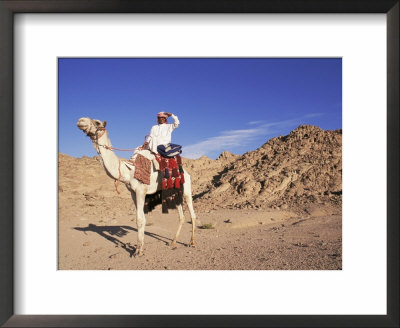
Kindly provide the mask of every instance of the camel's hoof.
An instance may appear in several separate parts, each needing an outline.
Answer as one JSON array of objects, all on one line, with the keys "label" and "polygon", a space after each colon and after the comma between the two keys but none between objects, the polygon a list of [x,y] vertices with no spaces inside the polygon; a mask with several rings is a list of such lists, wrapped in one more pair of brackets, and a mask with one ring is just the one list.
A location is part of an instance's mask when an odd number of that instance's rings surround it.
[{"label": "camel's hoof", "polygon": [[133,255],[135,257],[140,257],[144,255],[143,253],[144,252],[140,250],[136,250]]},{"label": "camel's hoof", "polygon": [[172,247],[176,245],[176,241],[171,241],[173,242],[169,243],[169,246]]},{"label": "camel's hoof", "polygon": [[191,247],[195,248],[196,246],[195,242],[193,241],[191,241],[190,246]]}]

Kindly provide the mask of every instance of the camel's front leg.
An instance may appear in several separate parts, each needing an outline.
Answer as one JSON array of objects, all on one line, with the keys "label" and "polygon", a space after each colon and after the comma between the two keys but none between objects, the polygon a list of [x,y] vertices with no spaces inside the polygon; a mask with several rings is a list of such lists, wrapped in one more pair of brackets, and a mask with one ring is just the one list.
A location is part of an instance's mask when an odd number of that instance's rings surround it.
[{"label": "camel's front leg", "polygon": [[176,243],[180,233],[182,227],[185,219],[183,213],[182,205],[177,205],[178,210],[179,214],[179,224],[178,229],[175,236],[173,240],[170,244],[170,246],[174,246]]},{"label": "camel's front leg", "polygon": [[136,202],[137,218],[138,240],[137,246],[134,255],[137,256],[142,256],[143,254],[144,238],[144,234],[146,222],[146,219],[144,213],[145,193],[137,192],[136,195]]}]

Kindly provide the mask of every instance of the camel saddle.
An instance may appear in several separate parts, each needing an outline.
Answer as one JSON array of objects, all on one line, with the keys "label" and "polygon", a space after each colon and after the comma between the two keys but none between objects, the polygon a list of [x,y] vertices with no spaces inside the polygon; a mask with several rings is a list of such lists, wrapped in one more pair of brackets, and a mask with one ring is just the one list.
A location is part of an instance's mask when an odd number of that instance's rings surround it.
[{"label": "camel saddle", "polygon": [[181,205],[183,202],[183,186],[185,181],[184,178],[184,172],[182,166],[182,162],[181,158],[179,154],[173,157],[164,157],[159,153],[154,156],[158,162],[160,166],[160,170],[162,175],[162,188],[160,192],[161,193],[162,213],[168,213],[168,209],[175,209],[177,205]]},{"label": "camel saddle", "polygon": [[135,153],[129,160],[124,162],[124,163],[130,170],[134,170],[134,177],[138,180],[145,184],[150,185],[150,180],[151,172],[160,170],[159,164],[154,155],[148,150],[142,150]]},{"label": "camel saddle", "polygon": [[[159,171],[162,176],[162,189],[154,194],[150,195],[146,195],[144,210],[145,213],[152,211],[156,205],[162,204],[162,213],[168,213],[168,209],[176,209],[176,205],[181,205],[183,201],[183,195],[184,173],[182,166],[182,161],[180,155],[177,155],[173,157],[164,157],[157,153],[155,155],[148,150],[142,150],[135,153],[125,164],[130,169],[134,169],[134,177],[141,182],[149,185],[151,172],[154,171]],[[151,167],[151,166],[153,164],[153,171]]]}]

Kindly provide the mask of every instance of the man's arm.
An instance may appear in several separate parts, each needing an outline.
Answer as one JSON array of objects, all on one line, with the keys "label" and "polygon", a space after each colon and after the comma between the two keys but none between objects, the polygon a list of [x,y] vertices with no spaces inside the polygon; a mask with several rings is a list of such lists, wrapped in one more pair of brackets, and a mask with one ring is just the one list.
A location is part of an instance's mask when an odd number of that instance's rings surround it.
[{"label": "man's arm", "polygon": [[142,147],[145,149],[146,149],[152,137],[154,127],[152,127],[149,135],[147,135],[147,137]]},{"label": "man's arm", "polygon": [[168,114],[167,115],[172,117],[174,121],[175,122],[171,124],[172,126],[172,130],[176,129],[179,126],[180,122],[177,116],[171,113],[164,112],[166,113],[164,114]]}]

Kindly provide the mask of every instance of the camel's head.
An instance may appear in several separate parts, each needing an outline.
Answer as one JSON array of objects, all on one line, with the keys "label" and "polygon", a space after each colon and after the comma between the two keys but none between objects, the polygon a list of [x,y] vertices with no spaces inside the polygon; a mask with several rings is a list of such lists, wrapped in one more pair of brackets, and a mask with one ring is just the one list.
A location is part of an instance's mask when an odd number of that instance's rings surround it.
[{"label": "camel's head", "polygon": [[77,123],[78,128],[82,130],[86,135],[92,138],[95,137],[96,133],[98,130],[106,127],[106,121],[102,122],[100,120],[92,119],[86,117],[84,118],[80,118]]}]

